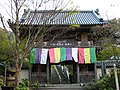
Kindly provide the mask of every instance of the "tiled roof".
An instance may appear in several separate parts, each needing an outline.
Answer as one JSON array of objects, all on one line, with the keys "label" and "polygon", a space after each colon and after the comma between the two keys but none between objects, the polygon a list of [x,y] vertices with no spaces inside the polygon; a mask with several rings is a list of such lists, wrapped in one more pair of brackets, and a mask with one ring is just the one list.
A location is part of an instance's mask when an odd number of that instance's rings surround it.
[{"label": "tiled roof", "polygon": [[108,22],[106,22],[101,18],[100,17],[98,13],[94,11],[71,11],[73,12],[69,11],[29,11],[31,10],[27,11],[29,10],[25,11],[22,17],[20,22],[22,23],[20,24],[31,25],[40,25],[44,24],[51,25],[71,25],[73,24],[86,25],[106,24]]}]

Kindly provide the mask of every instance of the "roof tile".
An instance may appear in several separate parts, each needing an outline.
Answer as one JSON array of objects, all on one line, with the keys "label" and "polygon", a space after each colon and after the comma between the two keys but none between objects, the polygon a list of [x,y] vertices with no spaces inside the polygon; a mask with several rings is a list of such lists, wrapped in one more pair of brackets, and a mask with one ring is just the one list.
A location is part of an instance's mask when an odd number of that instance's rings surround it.
[{"label": "roof tile", "polygon": [[34,11],[26,12],[28,11],[24,12],[23,17],[22,15],[21,22],[19,23],[23,24],[38,25],[46,24],[51,25],[69,25],[73,24],[88,25],[93,25],[100,24],[104,24],[108,23],[106,22],[101,18],[100,18],[98,14],[93,11],[77,11],[77,13],[74,13],[74,10],[72,14],[71,11],[60,11],[62,12],[54,11]]}]

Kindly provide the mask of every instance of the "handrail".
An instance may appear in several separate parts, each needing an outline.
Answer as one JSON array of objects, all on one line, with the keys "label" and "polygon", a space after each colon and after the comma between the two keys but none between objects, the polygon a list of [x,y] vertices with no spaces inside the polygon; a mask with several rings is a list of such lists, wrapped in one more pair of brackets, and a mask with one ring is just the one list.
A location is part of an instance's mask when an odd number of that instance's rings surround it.
[{"label": "handrail", "polygon": [[61,84],[61,77],[55,65],[54,66],[54,67],[59,78]]}]

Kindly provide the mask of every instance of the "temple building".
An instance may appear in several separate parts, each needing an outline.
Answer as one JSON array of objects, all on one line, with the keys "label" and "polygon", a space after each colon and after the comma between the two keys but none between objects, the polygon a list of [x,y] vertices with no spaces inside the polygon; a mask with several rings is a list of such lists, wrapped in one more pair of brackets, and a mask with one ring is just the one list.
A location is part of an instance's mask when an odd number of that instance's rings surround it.
[{"label": "temple building", "polygon": [[[28,34],[27,30],[30,28],[33,30],[39,30],[39,28],[45,26],[53,29],[49,31],[48,30],[45,36],[44,34],[43,41],[44,42],[39,41],[39,38],[35,41],[36,45],[31,51],[31,55],[30,62],[32,66],[29,71],[29,78],[32,83],[38,82],[42,84],[67,84],[84,83],[95,82],[96,78],[96,60],[97,62],[96,55],[96,46],[94,46],[93,37],[92,38],[91,28],[94,26],[98,25],[102,26],[108,23],[102,19],[97,11],[50,11],[42,11],[38,10],[38,11],[25,10],[20,22],[21,26],[20,29],[24,31],[25,30],[26,30],[25,34]],[[32,28],[30,27],[34,27],[35,28]],[[22,31],[21,36],[23,33]]]}]

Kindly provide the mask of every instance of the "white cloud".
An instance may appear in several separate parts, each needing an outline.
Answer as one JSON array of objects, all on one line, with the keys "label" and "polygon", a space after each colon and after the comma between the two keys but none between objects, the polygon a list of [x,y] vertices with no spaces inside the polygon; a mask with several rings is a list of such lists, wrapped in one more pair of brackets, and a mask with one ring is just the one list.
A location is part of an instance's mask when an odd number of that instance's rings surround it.
[{"label": "white cloud", "polygon": [[73,1],[75,4],[80,6],[80,8],[78,9],[83,10],[94,10],[98,8],[102,17],[105,19],[107,19],[120,18],[120,11],[119,13],[120,7],[120,0],[73,0]]},{"label": "white cloud", "polygon": [[[74,4],[74,6],[79,6],[78,10],[92,10],[99,9],[101,16],[105,19],[120,18],[120,11],[119,13],[120,7],[120,0],[72,0]],[[1,0],[0,3],[0,12],[6,19],[11,18],[9,14],[7,12],[11,11],[10,10],[10,7],[8,3],[8,1],[12,1],[10,0]],[[73,7],[72,5],[70,6],[69,4],[68,8]],[[65,0],[64,0],[63,4],[64,3],[68,2]],[[52,8],[53,3],[51,6]]]}]

